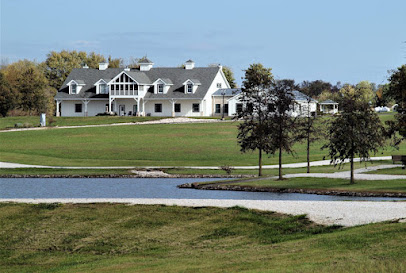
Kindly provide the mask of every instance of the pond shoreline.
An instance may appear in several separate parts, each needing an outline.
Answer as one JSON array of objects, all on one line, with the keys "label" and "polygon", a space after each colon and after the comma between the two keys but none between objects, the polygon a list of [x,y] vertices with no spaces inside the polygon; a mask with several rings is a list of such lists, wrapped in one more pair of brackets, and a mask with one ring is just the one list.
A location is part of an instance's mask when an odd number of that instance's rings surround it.
[{"label": "pond shoreline", "polygon": [[147,175],[127,174],[129,175],[124,174],[120,174],[98,175],[62,175],[54,174],[40,175],[18,174],[10,174],[8,175],[0,175],[0,178],[220,178],[218,179],[227,178],[247,178],[254,177],[254,175],[223,175],[213,174],[215,175],[207,174],[170,174],[167,176],[157,175],[151,174]]},{"label": "pond shoreline", "polygon": [[186,188],[202,190],[212,190],[235,191],[260,192],[285,193],[295,193],[306,194],[327,195],[342,196],[363,197],[397,197],[406,198],[406,193],[392,192],[369,192],[336,190],[320,189],[312,189],[290,188],[264,187],[243,186],[237,185],[226,185],[222,184],[210,183],[205,184],[197,183],[188,183],[177,186],[180,188]]}]

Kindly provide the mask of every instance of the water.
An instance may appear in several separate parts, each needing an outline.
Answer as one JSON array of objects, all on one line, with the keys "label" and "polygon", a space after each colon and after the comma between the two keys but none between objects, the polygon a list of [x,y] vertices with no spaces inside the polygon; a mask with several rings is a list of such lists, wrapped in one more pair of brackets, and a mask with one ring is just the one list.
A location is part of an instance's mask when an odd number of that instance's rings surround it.
[{"label": "water", "polygon": [[183,199],[230,199],[253,200],[298,200],[321,201],[358,200],[368,200],[372,201],[389,200],[406,200],[405,198],[363,197],[335,196],[323,195],[288,193],[249,192],[235,191],[204,190],[186,189],[180,189],[175,186],[185,183],[209,181],[218,180],[218,178],[211,179],[195,178],[158,178],[64,178],[0,178],[0,198],[160,198]]}]

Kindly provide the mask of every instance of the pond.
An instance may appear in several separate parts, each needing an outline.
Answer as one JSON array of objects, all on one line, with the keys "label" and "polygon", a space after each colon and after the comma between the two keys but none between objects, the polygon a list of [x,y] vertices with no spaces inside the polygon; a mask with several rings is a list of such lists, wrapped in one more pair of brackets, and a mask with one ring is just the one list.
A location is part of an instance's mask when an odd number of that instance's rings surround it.
[{"label": "pond", "polygon": [[257,200],[298,200],[321,201],[364,200],[376,201],[385,200],[405,200],[405,198],[365,197],[334,196],[326,195],[288,193],[252,192],[234,191],[224,191],[185,189],[180,189],[176,187],[178,184],[198,182],[219,180],[217,178],[212,179],[202,178],[117,178],[0,178],[0,198],[159,198],[182,199],[222,199]]}]

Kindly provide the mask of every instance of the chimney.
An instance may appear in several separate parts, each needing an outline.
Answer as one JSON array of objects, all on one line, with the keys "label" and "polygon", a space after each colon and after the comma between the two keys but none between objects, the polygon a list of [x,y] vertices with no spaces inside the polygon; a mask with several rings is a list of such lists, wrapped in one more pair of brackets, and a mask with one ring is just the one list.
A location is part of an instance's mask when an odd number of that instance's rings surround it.
[{"label": "chimney", "polygon": [[189,60],[185,62],[185,68],[186,70],[190,70],[194,68],[195,64],[195,62],[189,59]]},{"label": "chimney", "polygon": [[130,68],[128,66],[124,68],[124,71],[130,71]]},{"label": "chimney", "polygon": [[103,63],[99,63],[99,70],[106,70],[108,67],[109,63],[107,62],[101,62]]},{"label": "chimney", "polygon": [[87,64],[83,64],[85,65],[81,68],[88,69],[89,68]]},{"label": "chimney", "polygon": [[140,60],[139,60],[138,64],[140,65],[140,71],[148,71],[152,69],[154,63],[147,58],[148,57],[144,57]]}]

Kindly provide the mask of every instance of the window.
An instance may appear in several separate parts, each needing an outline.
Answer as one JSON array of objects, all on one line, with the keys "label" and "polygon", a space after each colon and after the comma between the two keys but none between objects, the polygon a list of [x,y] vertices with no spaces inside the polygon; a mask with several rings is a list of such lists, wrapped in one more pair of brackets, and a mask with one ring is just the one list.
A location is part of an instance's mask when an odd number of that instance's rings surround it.
[{"label": "window", "polygon": [[217,83],[217,88],[222,88],[222,84],[221,83]]},{"label": "window", "polygon": [[111,90],[115,91],[113,90],[115,90],[115,87],[114,89],[115,85],[111,85]]},{"label": "window", "polygon": [[192,93],[193,91],[193,85],[191,84],[187,84],[187,93]]},{"label": "window", "polygon": [[200,112],[200,105],[198,103],[194,103],[193,105],[192,103],[192,111],[195,112]]},{"label": "window", "polygon": [[174,104],[174,112],[178,113],[181,112],[181,104]]},{"label": "window", "polygon": [[108,94],[108,88],[106,84],[100,84],[100,94]]},{"label": "window", "polygon": [[238,112],[242,112],[243,108],[243,107],[242,103],[237,103],[236,106],[236,111]]},{"label": "window", "polygon": [[221,113],[221,105],[220,104],[216,104],[215,107],[215,113]]},{"label": "window", "polygon": [[71,86],[71,94],[77,94],[77,84],[73,83]]},{"label": "window", "polygon": [[157,92],[159,93],[163,93],[164,85],[162,84],[158,84],[157,87]]},{"label": "window", "polygon": [[75,112],[77,113],[81,113],[82,111],[82,104],[75,104]]},{"label": "window", "polygon": [[228,104],[224,104],[224,111],[225,115],[228,115]]},{"label": "window", "polygon": [[155,112],[157,113],[161,113],[162,111],[162,104],[155,104]]}]

